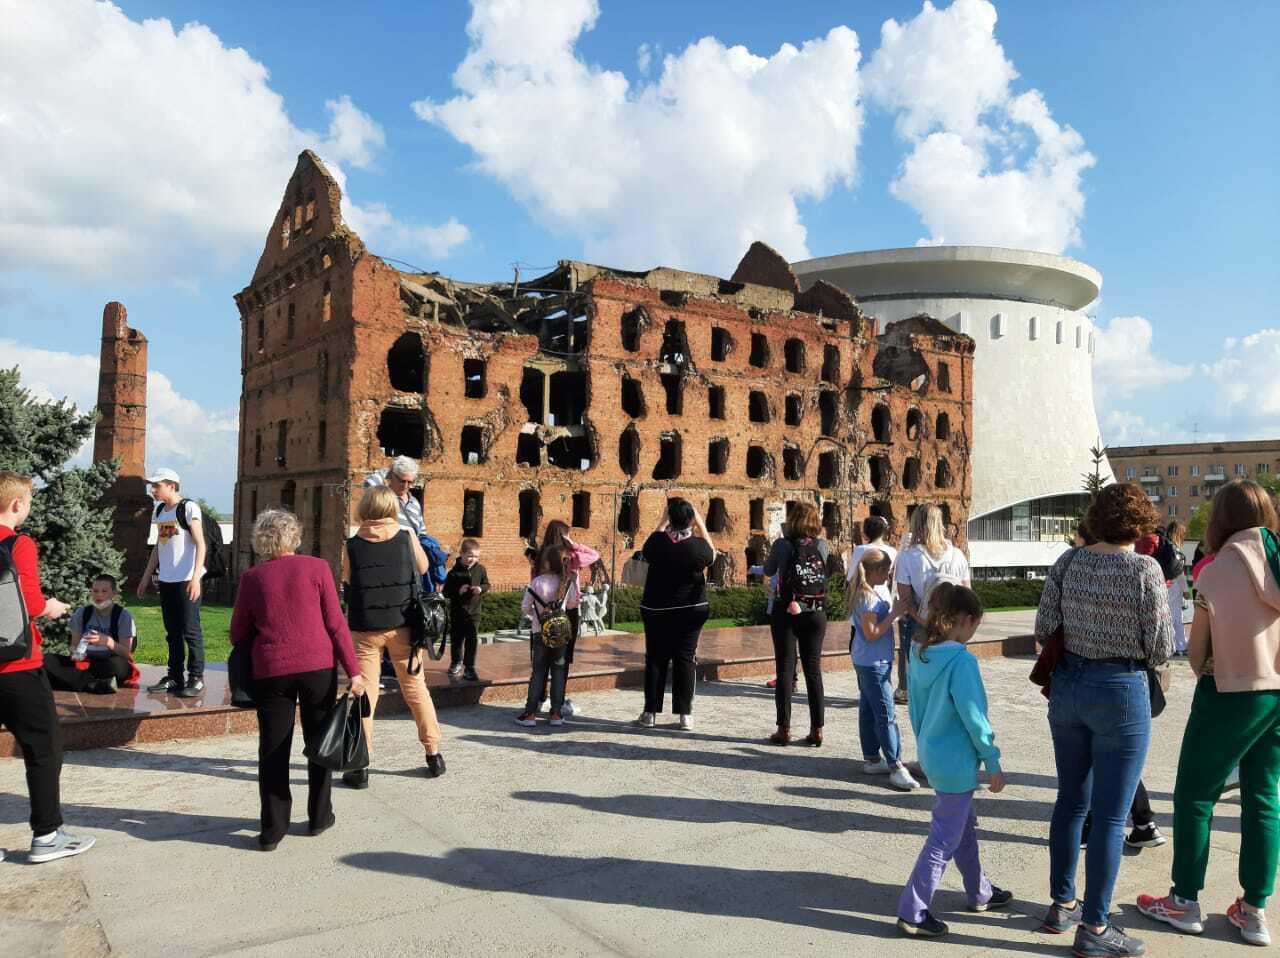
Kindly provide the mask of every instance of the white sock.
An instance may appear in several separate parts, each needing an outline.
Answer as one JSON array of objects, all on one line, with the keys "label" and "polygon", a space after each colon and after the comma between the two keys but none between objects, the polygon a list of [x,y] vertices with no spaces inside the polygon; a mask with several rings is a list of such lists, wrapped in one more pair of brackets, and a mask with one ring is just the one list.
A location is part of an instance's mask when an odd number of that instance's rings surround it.
[{"label": "white sock", "polygon": [[35,836],[33,839],[34,842],[43,844],[52,842],[55,838],[57,833],[55,829],[55,831],[42,836]]}]

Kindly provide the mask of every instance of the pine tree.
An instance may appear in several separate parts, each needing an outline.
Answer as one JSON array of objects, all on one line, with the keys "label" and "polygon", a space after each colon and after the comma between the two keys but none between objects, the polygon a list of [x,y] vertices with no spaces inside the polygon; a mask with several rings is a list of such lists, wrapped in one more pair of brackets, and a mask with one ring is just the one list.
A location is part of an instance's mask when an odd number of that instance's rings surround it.
[{"label": "pine tree", "polygon": [[1101,470],[1107,452],[1099,440],[1090,450],[1093,471],[1082,475],[1083,490],[1089,495],[1091,502],[1105,485]]},{"label": "pine tree", "polygon": [[[42,583],[45,593],[74,605],[85,601],[92,576],[103,572],[119,576],[123,555],[112,546],[113,510],[101,500],[114,481],[118,467],[116,462],[99,463],[86,468],[69,466],[69,461],[93,434],[97,412],[82,414],[66,400],[51,402],[37,400],[21,387],[17,368],[0,371],[0,468],[32,476],[36,485],[31,514],[21,531],[32,536],[38,544]],[[66,619],[42,623],[42,631],[50,650],[64,650],[68,632]]]}]

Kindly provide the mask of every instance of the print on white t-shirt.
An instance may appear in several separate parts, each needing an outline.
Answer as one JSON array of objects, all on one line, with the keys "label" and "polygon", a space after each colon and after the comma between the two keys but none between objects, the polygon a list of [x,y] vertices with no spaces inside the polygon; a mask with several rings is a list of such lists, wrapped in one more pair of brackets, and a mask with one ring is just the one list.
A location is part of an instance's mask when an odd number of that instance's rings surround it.
[{"label": "print on white t-shirt", "polygon": [[[164,508],[155,518],[157,529],[158,569],[157,573],[159,581],[168,583],[187,582],[194,578],[195,548],[193,539],[177,520],[177,505]],[[200,522],[201,512],[196,503],[188,502],[185,508],[188,525]]]}]

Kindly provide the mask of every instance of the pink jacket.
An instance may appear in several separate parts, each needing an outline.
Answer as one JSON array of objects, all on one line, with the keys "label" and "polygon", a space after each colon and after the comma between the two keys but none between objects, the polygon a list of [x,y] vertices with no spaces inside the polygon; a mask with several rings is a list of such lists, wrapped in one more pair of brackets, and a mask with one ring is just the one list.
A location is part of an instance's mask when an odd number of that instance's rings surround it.
[{"label": "pink jacket", "polygon": [[1220,693],[1280,689],[1280,586],[1268,567],[1260,531],[1253,527],[1229,538],[1212,563],[1203,568],[1196,582],[1197,591],[1203,598],[1210,617],[1210,638],[1215,682]]},{"label": "pink jacket", "polygon": [[[535,627],[540,626],[544,607],[539,605],[530,593],[534,594],[544,603],[553,603],[558,595],[561,577],[549,573],[535,577],[528,587],[522,599],[522,613],[534,619]],[[566,610],[577,609],[581,601],[577,582],[573,581],[566,591],[565,606]]]}]

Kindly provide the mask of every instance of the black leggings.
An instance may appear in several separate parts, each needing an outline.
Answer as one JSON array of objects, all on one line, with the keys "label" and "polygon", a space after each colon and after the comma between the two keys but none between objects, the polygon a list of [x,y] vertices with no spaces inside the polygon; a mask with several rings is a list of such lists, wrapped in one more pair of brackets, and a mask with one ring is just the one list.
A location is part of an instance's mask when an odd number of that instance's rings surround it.
[{"label": "black leggings", "polygon": [[[266,842],[279,841],[287,831],[291,815],[290,762],[296,712],[300,709],[304,742],[318,741],[326,716],[336,701],[337,683],[336,668],[257,679],[255,683],[259,729],[259,781],[262,839]],[[331,811],[331,772],[326,768],[308,761],[308,823],[311,828],[323,827]]]},{"label": "black leggings", "polygon": [[788,729],[791,724],[791,702],[795,675],[798,643],[800,661],[805,676],[811,727],[816,729],[824,726],[824,696],[821,661],[827,623],[824,611],[804,612],[794,615],[787,613],[785,604],[776,603],[770,622],[777,672],[775,699],[778,725]]}]

